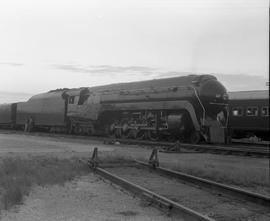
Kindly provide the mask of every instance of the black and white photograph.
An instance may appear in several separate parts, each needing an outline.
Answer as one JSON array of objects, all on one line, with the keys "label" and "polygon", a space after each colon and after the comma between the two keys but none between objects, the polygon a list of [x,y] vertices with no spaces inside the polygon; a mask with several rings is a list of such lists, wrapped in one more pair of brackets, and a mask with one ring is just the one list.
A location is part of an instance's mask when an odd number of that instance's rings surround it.
[{"label": "black and white photograph", "polygon": [[0,221],[270,221],[270,150],[269,127],[269,0],[0,0]]}]

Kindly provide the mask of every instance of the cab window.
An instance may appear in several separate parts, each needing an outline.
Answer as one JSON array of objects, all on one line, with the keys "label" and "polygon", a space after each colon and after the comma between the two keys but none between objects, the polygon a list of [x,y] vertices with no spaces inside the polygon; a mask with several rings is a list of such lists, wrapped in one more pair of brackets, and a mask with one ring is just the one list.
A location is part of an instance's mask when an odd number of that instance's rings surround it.
[{"label": "cab window", "polygon": [[269,116],[269,107],[267,106],[263,107],[261,109],[261,116]]},{"label": "cab window", "polygon": [[75,98],[75,96],[70,96],[69,99],[69,104],[74,104]]},{"label": "cab window", "polygon": [[256,107],[247,107],[246,112],[246,116],[258,116],[258,108]]},{"label": "cab window", "polygon": [[84,95],[80,96],[78,103],[78,105],[83,105],[86,100],[88,99],[89,95]]},{"label": "cab window", "polygon": [[242,116],[243,114],[242,108],[240,107],[236,107],[232,109],[232,115],[235,116]]}]

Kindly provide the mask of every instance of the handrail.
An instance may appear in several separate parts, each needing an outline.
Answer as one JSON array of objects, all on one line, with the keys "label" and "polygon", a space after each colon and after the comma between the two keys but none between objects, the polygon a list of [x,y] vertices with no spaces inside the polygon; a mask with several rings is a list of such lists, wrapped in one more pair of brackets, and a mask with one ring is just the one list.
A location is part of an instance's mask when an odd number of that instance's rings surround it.
[{"label": "handrail", "polygon": [[195,88],[191,86],[189,87],[192,88],[194,91],[195,95],[199,102],[203,110],[203,120],[202,124],[204,127],[205,123],[205,118],[206,112],[204,107],[199,97]]}]

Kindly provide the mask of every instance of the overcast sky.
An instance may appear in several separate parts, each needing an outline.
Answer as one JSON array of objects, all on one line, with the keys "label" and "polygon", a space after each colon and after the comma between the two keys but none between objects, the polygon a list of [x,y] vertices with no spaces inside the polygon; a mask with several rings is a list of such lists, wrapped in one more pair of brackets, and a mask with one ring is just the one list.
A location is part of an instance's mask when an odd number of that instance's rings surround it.
[{"label": "overcast sky", "polygon": [[244,90],[267,89],[269,66],[268,62],[269,36],[269,19],[268,10],[269,4],[267,0],[138,0],[112,0],[108,1],[94,0],[9,0],[0,2],[0,103],[26,99],[32,94],[43,92],[56,88],[90,86],[121,82],[178,76],[194,73],[215,74],[229,90]]}]

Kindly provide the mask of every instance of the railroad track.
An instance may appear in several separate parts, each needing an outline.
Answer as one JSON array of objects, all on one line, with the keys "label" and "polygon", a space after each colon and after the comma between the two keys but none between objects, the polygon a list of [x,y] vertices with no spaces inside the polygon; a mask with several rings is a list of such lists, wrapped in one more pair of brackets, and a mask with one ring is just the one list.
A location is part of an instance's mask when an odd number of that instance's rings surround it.
[{"label": "railroad track", "polygon": [[[269,157],[270,151],[269,146],[253,146],[247,145],[249,146],[241,145],[220,145],[200,144],[196,144],[178,143],[178,144],[170,142],[157,142],[142,140],[121,139],[117,139],[114,141],[119,141],[120,143],[127,144],[145,145],[148,146],[160,147],[161,151],[164,152],[170,153],[181,152],[181,149],[190,150],[200,152],[207,152],[219,154],[237,155],[248,156],[265,157]],[[107,140],[112,142],[112,139]]]},{"label": "railroad track", "polygon": [[256,141],[251,141],[243,139],[232,139],[232,143],[239,144],[249,145],[253,146],[256,145],[254,146],[259,146],[266,147],[270,145],[270,142],[268,141],[260,141],[254,142]]},{"label": "railroad track", "polygon": [[157,152],[153,152],[148,163],[137,161],[125,165],[119,164],[98,164],[97,149],[95,149],[92,158],[89,162],[93,170],[98,174],[121,187],[131,192],[136,196],[148,201],[153,205],[164,210],[168,213],[178,215],[186,220],[202,220],[206,221],[215,220],[246,220],[252,217],[256,220],[268,220],[270,217],[270,212],[269,208],[270,202],[270,198],[265,196],[229,186],[204,179],[196,177],[159,167]]},{"label": "railroad track", "polygon": [[228,145],[223,145],[201,144],[197,144],[179,143],[178,147],[175,149],[176,143],[170,142],[155,141],[141,140],[113,138],[108,137],[92,136],[73,135],[65,134],[56,134],[41,132],[26,133],[21,131],[7,130],[0,130],[1,133],[10,133],[30,135],[39,136],[63,137],[70,138],[76,138],[96,140],[102,141],[105,143],[112,144],[118,142],[122,144],[140,145],[154,147],[159,147],[160,150],[164,152],[171,153],[181,152],[181,149],[194,152],[206,152],[218,154],[235,155],[247,156],[262,157],[270,157],[270,150],[269,145],[258,145],[254,146],[251,144],[245,144],[245,145],[241,143]]}]

